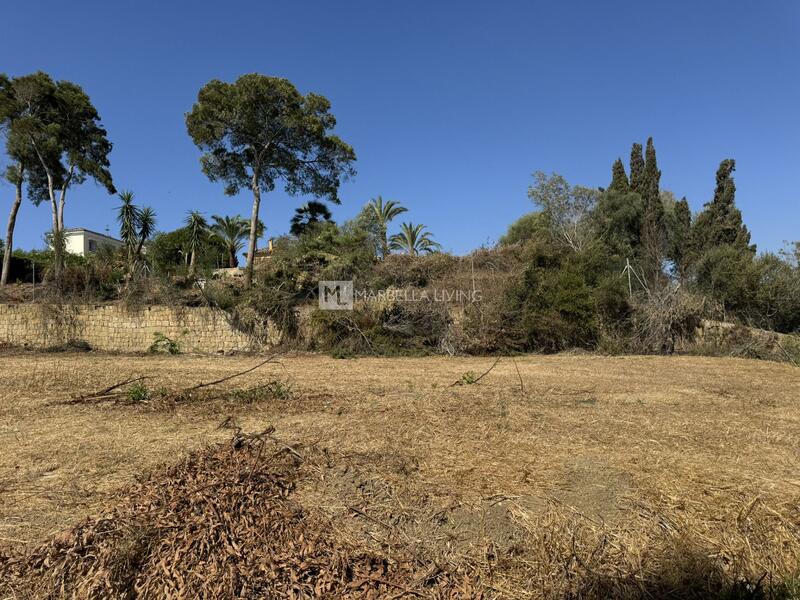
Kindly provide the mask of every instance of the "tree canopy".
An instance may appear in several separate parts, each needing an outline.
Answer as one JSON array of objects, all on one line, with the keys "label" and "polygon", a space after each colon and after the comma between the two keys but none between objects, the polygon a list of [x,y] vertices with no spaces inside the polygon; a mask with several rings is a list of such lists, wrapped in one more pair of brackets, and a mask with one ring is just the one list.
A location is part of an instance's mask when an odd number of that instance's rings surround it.
[{"label": "tree canopy", "polygon": [[213,181],[223,181],[227,195],[233,195],[245,188],[252,190],[253,198],[246,281],[251,284],[261,193],[273,191],[280,181],[289,195],[306,194],[338,203],[338,189],[342,180],[355,174],[352,164],[355,160],[355,153],[349,145],[331,133],[337,122],[330,111],[330,101],[314,92],[304,96],[286,79],[253,73],[242,76],[232,84],[213,79],[199,91],[196,103],[186,117],[187,130],[194,143],[202,150],[201,163],[203,172]]}]

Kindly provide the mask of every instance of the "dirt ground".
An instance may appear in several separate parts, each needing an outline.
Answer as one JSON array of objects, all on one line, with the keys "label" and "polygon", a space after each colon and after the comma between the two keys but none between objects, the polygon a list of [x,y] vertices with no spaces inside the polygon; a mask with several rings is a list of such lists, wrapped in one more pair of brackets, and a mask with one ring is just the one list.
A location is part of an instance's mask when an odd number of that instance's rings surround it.
[{"label": "dirt ground", "polygon": [[63,404],[68,399],[138,375],[152,376],[147,386],[176,388],[233,374],[257,363],[259,357],[127,356],[6,351],[0,355],[0,546],[18,548],[39,543],[101,509],[116,492],[139,475],[199,447],[232,436],[220,423],[230,416],[247,432],[274,425],[278,437],[326,457],[297,494],[332,522],[342,535],[379,548],[404,543],[448,561],[462,560],[489,574],[487,590],[500,597],[558,597],[574,590],[570,579],[577,570],[594,577],[675,587],[677,579],[694,577],[693,587],[728,575],[753,581],[792,580],[800,567],[800,369],[783,364],[735,359],[683,357],[603,357],[585,354],[503,358],[476,383],[472,382],[495,363],[495,358],[369,358],[341,360],[315,355],[289,356],[224,384],[230,390],[276,379],[292,389],[290,397],[245,404],[227,400],[183,405],[166,410],[108,404]]}]

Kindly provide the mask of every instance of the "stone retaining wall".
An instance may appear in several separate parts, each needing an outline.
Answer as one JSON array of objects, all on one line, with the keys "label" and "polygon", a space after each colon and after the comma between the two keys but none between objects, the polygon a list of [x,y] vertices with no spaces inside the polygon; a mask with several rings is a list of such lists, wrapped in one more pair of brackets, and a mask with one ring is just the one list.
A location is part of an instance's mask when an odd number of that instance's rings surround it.
[{"label": "stone retaining wall", "polygon": [[74,343],[84,343],[97,350],[128,353],[147,352],[159,336],[176,342],[179,352],[211,354],[262,349],[264,345],[233,327],[222,312],[206,307],[185,307],[151,306],[133,309],[117,305],[57,305],[35,304],[0,304],[0,345],[35,348],[52,348]]}]

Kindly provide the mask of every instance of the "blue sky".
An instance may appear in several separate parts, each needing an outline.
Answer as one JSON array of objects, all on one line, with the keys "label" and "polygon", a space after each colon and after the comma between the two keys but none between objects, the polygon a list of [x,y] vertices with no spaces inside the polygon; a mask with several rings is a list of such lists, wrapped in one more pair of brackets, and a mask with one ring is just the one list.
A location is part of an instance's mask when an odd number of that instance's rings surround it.
[{"label": "blue sky", "polygon": [[[534,170],[557,171],[573,183],[607,186],[612,162],[619,155],[627,162],[631,143],[654,136],[664,188],[686,197],[695,211],[713,195],[715,169],[722,158],[736,158],[737,202],[760,250],[776,250],[800,234],[800,3],[793,1],[538,2],[322,1],[130,2],[46,1],[12,3],[4,7],[0,70],[14,76],[38,70],[82,84],[98,108],[114,145],[112,168],[117,188],[134,190],[139,203],[155,206],[161,230],[176,228],[191,207],[212,214],[249,214],[251,199],[246,193],[232,199],[200,172],[199,153],[186,134],[184,119],[200,87],[213,77],[229,81],[246,72],[288,77],[303,92],[314,91],[329,97],[338,120],[337,133],[356,149],[358,176],[341,188],[342,205],[333,209],[337,222],[351,217],[374,195],[397,199],[409,208],[408,219],[427,224],[446,249],[460,254],[496,240],[513,220],[533,208],[525,194]],[[66,224],[115,233],[114,208],[119,203],[90,182],[72,190],[65,215]],[[21,210],[16,246],[40,248],[50,211],[26,202]],[[286,232],[293,209],[303,201],[275,191],[261,205],[269,236]],[[4,223],[14,190],[8,183],[0,184],[0,217]]]}]

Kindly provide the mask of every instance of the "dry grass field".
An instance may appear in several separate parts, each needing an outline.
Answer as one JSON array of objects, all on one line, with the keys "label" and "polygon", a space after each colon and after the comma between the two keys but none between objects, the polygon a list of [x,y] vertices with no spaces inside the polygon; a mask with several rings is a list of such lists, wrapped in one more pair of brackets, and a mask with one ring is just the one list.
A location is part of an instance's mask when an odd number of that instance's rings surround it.
[{"label": "dry grass field", "polygon": [[476,382],[495,362],[490,358],[371,358],[340,360],[314,355],[288,356],[221,385],[230,391],[277,380],[291,392],[247,402],[235,395],[164,406],[154,404],[66,403],[73,398],[142,374],[149,389],[173,389],[234,374],[258,363],[258,357],[126,356],[16,352],[0,353],[0,553],[30,551],[88,516],[101,514],[140,476],[213,443],[230,441],[232,431],[219,425],[229,416],[246,432],[275,426],[274,436],[306,461],[292,496],[343,542],[389,558],[410,555],[424,575],[377,597],[445,596],[433,582],[442,573],[462,573],[472,583],[448,590],[450,597],[556,598],[575,597],[798,597],[800,564],[800,369],[782,364],[746,360],[685,357],[602,357],[582,354],[504,358]]}]

